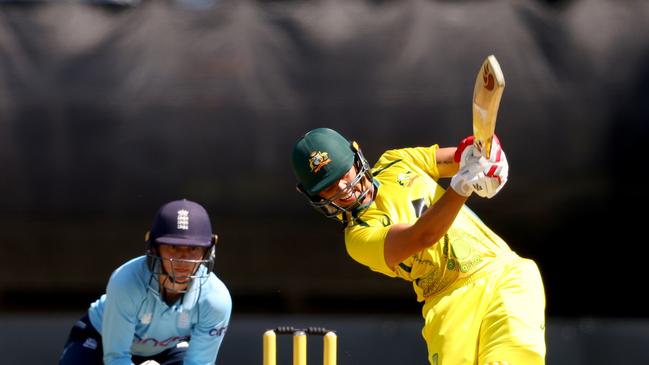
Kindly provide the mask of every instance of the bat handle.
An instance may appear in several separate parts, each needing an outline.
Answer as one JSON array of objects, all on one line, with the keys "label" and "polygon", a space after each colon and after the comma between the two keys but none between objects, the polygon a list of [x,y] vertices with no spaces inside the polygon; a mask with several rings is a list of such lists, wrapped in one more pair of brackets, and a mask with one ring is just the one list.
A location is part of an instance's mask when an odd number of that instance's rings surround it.
[{"label": "bat handle", "polygon": [[491,148],[493,137],[493,136],[483,141],[477,138],[474,140],[474,144],[478,152],[483,155],[486,159],[490,159]]}]

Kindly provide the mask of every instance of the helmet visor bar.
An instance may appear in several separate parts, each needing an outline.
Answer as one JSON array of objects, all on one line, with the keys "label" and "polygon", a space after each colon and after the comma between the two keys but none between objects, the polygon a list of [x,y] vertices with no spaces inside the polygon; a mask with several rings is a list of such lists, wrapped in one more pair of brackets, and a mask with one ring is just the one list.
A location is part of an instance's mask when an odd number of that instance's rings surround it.
[{"label": "helmet visor bar", "polygon": [[[160,263],[154,266],[153,273],[159,275],[167,277],[172,283],[185,284],[195,279],[207,279],[213,268],[213,259],[209,258],[203,259],[189,259],[167,258],[163,258],[157,255],[151,253],[147,253],[147,256],[152,259]],[[164,262],[168,263],[169,271],[165,267]],[[200,270],[201,266],[205,266],[206,270]],[[191,268],[188,270],[185,268]]]},{"label": "helmet visor bar", "polygon": [[355,186],[363,183],[363,179],[367,179],[371,186],[372,177],[368,166],[362,159],[354,165],[357,169],[358,173],[355,177],[345,188],[341,190],[334,196],[328,199],[321,198],[318,200],[310,200],[312,206],[323,213],[326,216],[330,218],[336,218],[341,213],[350,213],[361,206],[367,195],[371,190],[370,188],[363,188],[360,194],[351,206],[343,207],[335,203],[338,200],[349,195]]}]

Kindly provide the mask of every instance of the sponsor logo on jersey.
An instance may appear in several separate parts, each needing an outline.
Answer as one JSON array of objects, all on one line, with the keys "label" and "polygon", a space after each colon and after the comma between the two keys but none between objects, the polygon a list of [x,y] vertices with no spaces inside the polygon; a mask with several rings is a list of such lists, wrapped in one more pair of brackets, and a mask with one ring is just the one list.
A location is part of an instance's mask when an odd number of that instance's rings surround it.
[{"label": "sponsor logo on jersey", "polygon": [[309,164],[311,171],[315,174],[317,174],[321,168],[322,168],[333,161],[329,159],[327,152],[315,151],[310,153]]},{"label": "sponsor logo on jersey", "polygon": [[227,330],[228,327],[226,326],[220,326],[222,327],[217,327],[213,329],[210,330],[209,333],[210,336],[217,336],[219,337],[224,335]]},{"label": "sponsor logo on jersey", "polygon": [[159,340],[155,338],[140,338],[136,336],[133,341],[135,344],[144,345],[151,345],[154,347],[167,347],[171,344],[190,340],[190,336],[173,336],[163,340]]}]

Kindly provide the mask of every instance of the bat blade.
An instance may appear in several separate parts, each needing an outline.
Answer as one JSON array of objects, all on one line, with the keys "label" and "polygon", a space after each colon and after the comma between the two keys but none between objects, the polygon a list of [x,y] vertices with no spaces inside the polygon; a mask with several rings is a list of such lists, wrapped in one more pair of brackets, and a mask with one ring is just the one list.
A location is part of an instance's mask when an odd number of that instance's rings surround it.
[{"label": "bat blade", "polygon": [[472,108],[473,110],[473,126],[474,142],[477,147],[486,158],[490,158],[491,145],[495,129],[496,121],[501,98],[505,87],[505,82],[504,75],[496,58],[494,55],[489,55],[484,61],[477,75],[474,88]]}]

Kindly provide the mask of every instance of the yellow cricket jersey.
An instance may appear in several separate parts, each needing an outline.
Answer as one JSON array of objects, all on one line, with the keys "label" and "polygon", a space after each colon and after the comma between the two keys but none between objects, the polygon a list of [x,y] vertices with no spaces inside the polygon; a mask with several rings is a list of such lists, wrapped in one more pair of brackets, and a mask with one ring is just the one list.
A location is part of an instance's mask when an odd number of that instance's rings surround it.
[{"label": "yellow cricket jersey", "polygon": [[392,277],[398,277],[412,282],[419,301],[439,292],[459,279],[469,276],[495,259],[498,255],[511,254],[511,250],[504,241],[493,232],[466,206],[461,209],[456,219],[446,234],[438,242],[403,261],[392,270],[386,265],[384,257],[384,240],[391,225],[397,223],[414,223],[422,213],[442,196],[444,190],[437,182],[439,175],[435,157],[439,145],[385,151],[371,171],[378,184],[378,192],[374,201],[361,217],[349,223],[345,229],[345,240],[347,251],[352,258],[373,270]]}]

